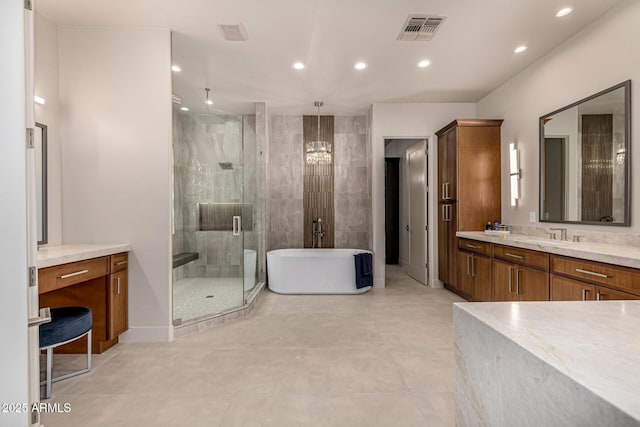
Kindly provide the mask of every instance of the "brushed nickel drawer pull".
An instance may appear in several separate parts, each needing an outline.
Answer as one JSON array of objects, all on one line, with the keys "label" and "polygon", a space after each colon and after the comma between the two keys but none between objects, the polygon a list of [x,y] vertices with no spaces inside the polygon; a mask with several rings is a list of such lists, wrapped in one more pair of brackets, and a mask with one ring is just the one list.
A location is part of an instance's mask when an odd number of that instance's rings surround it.
[{"label": "brushed nickel drawer pull", "polygon": [[475,258],[472,254],[471,259],[471,276],[474,277],[475,277]]},{"label": "brushed nickel drawer pull", "polygon": [[116,264],[114,265],[119,266],[128,264],[128,262],[129,261],[126,260],[122,261],[116,262]]},{"label": "brushed nickel drawer pull", "polygon": [[509,275],[508,286],[509,284],[509,291],[510,293],[513,292],[512,287],[512,273],[513,267],[508,267]]},{"label": "brushed nickel drawer pull", "polygon": [[88,273],[90,271],[85,269],[85,270],[78,271],[73,273],[65,274],[66,275],[57,276],[58,279],[66,279],[72,277],[77,276]]},{"label": "brushed nickel drawer pull", "polygon": [[611,277],[605,274],[593,272],[587,270],[579,269],[578,268],[574,271],[581,273],[598,277],[607,279]]},{"label": "brushed nickel drawer pull", "polygon": [[469,244],[468,243],[464,245],[467,247],[473,249],[481,249],[482,247],[480,246]]},{"label": "brushed nickel drawer pull", "polygon": [[116,295],[120,295],[120,278],[118,277],[115,278],[116,284]]},{"label": "brushed nickel drawer pull", "polygon": [[519,259],[524,259],[525,257],[520,255],[509,253],[505,253],[505,256],[507,256]]},{"label": "brushed nickel drawer pull", "polygon": [[518,269],[516,269],[516,295],[520,295],[520,270]]}]

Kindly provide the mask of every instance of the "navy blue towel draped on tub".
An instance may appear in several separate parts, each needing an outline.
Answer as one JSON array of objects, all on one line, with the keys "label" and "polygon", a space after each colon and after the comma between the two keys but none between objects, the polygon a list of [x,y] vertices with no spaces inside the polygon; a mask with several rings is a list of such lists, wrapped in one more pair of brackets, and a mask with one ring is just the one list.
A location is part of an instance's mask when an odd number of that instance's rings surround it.
[{"label": "navy blue towel draped on tub", "polygon": [[372,257],[372,253],[360,253],[355,255],[354,254],[355,262],[356,284],[356,288],[359,289],[369,286],[373,286],[373,278]]}]

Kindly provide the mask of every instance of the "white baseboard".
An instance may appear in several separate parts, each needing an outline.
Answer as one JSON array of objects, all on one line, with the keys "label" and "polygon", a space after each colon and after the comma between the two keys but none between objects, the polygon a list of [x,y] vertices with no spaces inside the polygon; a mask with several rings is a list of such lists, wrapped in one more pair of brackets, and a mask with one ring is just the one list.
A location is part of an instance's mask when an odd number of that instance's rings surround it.
[{"label": "white baseboard", "polygon": [[440,289],[440,288],[444,288],[444,283],[438,279],[435,279],[430,282],[430,287]]},{"label": "white baseboard", "polygon": [[377,288],[385,288],[385,278],[379,279],[374,278],[374,287]]},{"label": "white baseboard", "polygon": [[130,327],[130,328],[119,337],[119,342],[128,343],[140,343],[163,342],[169,342],[174,340],[174,330],[173,326],[142,327],[134,327]]}]

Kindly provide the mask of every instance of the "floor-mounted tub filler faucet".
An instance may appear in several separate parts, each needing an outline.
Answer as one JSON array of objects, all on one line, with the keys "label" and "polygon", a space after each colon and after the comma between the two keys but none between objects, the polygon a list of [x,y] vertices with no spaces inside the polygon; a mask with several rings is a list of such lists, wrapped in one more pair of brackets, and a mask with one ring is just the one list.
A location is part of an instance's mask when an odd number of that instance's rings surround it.
[{"label": "floor-mounted tub filler faucet", "polygon": [[321,218],[317,218],[317,219],[313,221],[312,242],[312,247],[315,248],[321,248],[322,246],[322,238],[325,234],[326,233],[322,231],[322,222]]}]

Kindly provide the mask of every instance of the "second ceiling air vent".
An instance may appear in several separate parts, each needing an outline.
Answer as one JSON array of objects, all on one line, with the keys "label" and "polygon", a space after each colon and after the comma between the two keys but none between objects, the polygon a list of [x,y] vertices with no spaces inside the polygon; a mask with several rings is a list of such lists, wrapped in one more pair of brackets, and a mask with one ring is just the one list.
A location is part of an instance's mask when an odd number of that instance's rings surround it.
[{"label": "second ceiling air vent", "polygon": [[434,35],[446,18],[447,17],[432,15],[412,14],[407,17],[397,38],[397,40],[404,41],[428,41],[432,39]]},{"label": "second ceiling air vent", "polygon": [[240,24],[219,24],[218,26],[225,40],[230,41],[248,41],[248,34],[243,24],[239,23]]}]

